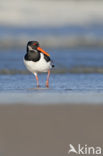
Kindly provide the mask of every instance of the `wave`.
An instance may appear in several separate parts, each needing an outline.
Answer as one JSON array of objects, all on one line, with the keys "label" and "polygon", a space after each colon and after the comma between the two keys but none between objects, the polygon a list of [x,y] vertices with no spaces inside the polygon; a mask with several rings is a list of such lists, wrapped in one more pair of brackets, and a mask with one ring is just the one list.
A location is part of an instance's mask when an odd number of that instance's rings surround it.
[{"label": "wave", "polygon": [[[85,74],[94,73],[98,73],[103,74],[103,67],[72,67],[71,69],[65,68],[59,68],[61,69],[58,68],[51,71],[53,74],[64,74],[68,73],[75,74],[80,74],[84,73]],[[1,69],[0,71],[0,75],[14,75],[19,74],[23,75],[30,74],[30,72],[26,70],[21,70],[11,69],[13,70],[9,69]]]},{"label": "wave", "polygon": [[72,35],[68,36],[58,35],[50,36],[52,35],[45,36],[40,35],[34,36],[25,35],[17,36],[15,39],[15,36],[6,36],[1,38],[0,41],[0,49],[5,49],[14,48],[18,49],[19,48],[24,48],[28,41],[31,40],[36,40],[40,41],[41,46],[49,48],[68,48],[85,47],[103,47],[103,39],[102,37],[98,39],[97,36],[92,36],[85,34],[87,35]]}]

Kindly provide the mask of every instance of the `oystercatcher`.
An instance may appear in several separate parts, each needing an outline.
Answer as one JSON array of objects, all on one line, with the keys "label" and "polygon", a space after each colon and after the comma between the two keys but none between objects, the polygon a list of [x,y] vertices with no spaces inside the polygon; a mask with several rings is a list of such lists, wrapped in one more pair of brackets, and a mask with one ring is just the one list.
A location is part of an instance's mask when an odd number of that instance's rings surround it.
[{"label": "oystercatcher", "polygon": [[50,57],[50,55],[45,51],[41,48],[40,47],[39,42],[37,41],[29,41],[27,44],[27,52],[25,56],[24,57],[24,63],[28,70],[34,74],[36,78],[37,83],[37,87],[39,87],[38,73],[41,72],[48,72],[46,83],[46,87],[49,87],[49,83],[50,69],[54,67],[54,65],[51,60]]}]

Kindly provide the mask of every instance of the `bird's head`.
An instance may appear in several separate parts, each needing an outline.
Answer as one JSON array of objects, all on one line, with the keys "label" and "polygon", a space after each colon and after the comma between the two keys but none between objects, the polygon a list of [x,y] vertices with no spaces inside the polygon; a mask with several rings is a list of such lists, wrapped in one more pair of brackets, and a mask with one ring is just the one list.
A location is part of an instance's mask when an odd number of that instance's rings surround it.
[{"label": "bird's head", "polygon": [[29,41],[27,44],[28,51],[29,50],[37,50],[37,47],[39,47],[39,42],[37,41]]},{"label": "bird's head", "polygon": [[48,53],[41,48],[40,49],[40,45],[38,41],[29,41],[27,44],[27,51],[36,50],[41,52],[48,56],[50,56]]}]

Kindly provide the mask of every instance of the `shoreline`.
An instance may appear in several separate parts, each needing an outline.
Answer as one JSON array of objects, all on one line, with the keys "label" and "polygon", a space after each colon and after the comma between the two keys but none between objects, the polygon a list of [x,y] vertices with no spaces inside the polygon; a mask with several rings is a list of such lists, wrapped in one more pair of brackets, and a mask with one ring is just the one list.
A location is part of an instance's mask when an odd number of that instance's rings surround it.
[{"label": "shoreline", "polygon": [[0,104],[7,105],[18,105],[22,103],[24,106],[28,106],[30,105],[34,106],[39,105],[39,106],[58,105],[68,105],[73,104],[71,105],[76,105],[78,106],[79,104],[86,105],[94,105],[92,106],[99,105],[103,105],[103,91],[100,92],[100,90],[97,92],[93,92],[91,89],[90,91],[88,90],[83,92],[75,91],[73,93],[73,90],[69,89],[68,88],[66,92],[59,92],[59,93],[51,88],[47,89],[48,88],[43,88],[39,89],[35,88],[31,88],[24,92],[23,92],[19,90],[19,92],[11,91],[13,92],[8,92],[4,91],[4,93],[0,93]]}]

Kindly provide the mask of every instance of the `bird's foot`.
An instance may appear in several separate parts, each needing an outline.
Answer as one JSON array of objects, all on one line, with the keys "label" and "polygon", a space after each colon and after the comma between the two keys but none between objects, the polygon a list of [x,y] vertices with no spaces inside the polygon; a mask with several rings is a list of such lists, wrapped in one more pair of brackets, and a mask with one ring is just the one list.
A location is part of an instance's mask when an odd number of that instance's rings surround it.
[{"label": "bird's foot", "polygon": [[46,85],[47,88],[49,88],[49,85]]},{"label": "bird's foot", "polygon": [[37,85],[37,88],[40,88],[40,85]]}]

